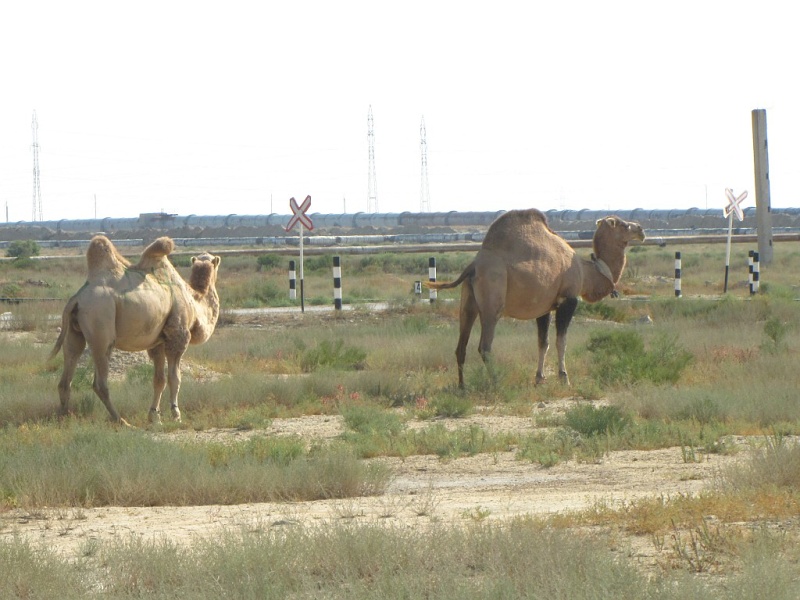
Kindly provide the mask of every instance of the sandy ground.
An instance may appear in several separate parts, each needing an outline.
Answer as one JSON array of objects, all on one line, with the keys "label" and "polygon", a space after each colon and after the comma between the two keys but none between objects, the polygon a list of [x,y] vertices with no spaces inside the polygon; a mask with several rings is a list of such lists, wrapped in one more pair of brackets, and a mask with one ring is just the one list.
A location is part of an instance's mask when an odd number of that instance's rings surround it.
[{"label": "sandy ground", "polygon": [[[8,511],[0,514],[0,540],[18,536],[56,549],[71,558],[88,552],[99,542],[127,539],[131,536],[149,540],[163,538],[190,545],[197,537],[212,536],[224,529],[262,530],[339,522],[373,522],[398,527],[424,527],[433,522],[458,524],[476,521],[497,521],[525,515],[541,515],[578,510],[600,503],[617,506],[640,497],[696,493],[709,485],[720,468],[744,457],[746,453],[731,456],[698,454],[702,462],[685,462],[680,447],[651,451],[616,451],[594,463],[567,461],[548,468],[516,458],[515,451],[444,460],[434,456],[380,459],[391,467],[394,478],[383,496],[325,501],[247,504],[231,506],[64,508]],[[182,440],[233,441],[256,435],[297,435],[309,441],[332,439],[344,431],[341,419],[335,416],[312,416],[289,419],[274,419],[269,430],[245,431],[233,430],[179,431],[162,435]],[[490,432],[511,431],[523,434],[535,430],[535,417],[545,412],[562,412],[575,405],[576,400],[564,399],[534,407],[530,417],[500,416],[489,409],[464,419],[437,420],[450,429],[475,424]],[[133,365],[147,360],[143,353],[113,353],[113,373],[119,377]],[[629,540],[639,560],[653,559],[652,543],[645,540]],[[408,427],[427,427],[431,422],[411,421]],[[195,367],[185,362],[186,370]]]},{"label": "sandy ground", "polygon": [[[187,507],[120,507],[18,510],[0,514],[0,537],[21,536],[59,550],[66,556],[78,556],[99,541],[121,540],[131,536],[152,539],[164,538],[188,544],[198,536],[211,536],[223,529],[261,529],[324,524],[341,521],[374,522],[401,527],[419,527],[435,521],[442,523],[501,520],[523,515],[538,515],[582,509],[600,502],[615,505],[646,496],[694,494],[709,484],[719,468],[743,456],[702,455],[702,462],[684,462],[680,447],[653,451],[616,451],[595,463],[564,462],[549,468],[517,459],[513,451],[447,460],[432,456],[415,456],[404,459],[377,459],[389,464],[395,476],[384,496],[326,501]],[[290,419],[276,419],[267,431],[212,430],[200,432],[186,431],[170,434],[185,439],[235,440],[254,435],[300,435],[307,439],[330,439],[343,431],[340,417],[313,416]],[[465,419],[440,421],[449,427],[462,427],[473,422],[490,431],[533,431],[533,418],[477,414]],[[565,400],[546,410],[563,410],[573,401]],[[411,423],[415,428],[426,424]]]}]

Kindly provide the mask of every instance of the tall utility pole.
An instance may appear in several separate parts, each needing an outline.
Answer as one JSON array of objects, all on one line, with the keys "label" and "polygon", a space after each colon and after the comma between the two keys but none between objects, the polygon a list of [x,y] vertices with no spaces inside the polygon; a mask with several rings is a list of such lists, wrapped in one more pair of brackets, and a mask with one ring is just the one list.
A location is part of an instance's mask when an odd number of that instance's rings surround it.
[{"label": "tall utility pole", "polygon": [[773,240],[771,214],[771,204],[769,172],[766,109],[756,109],[751,111],[756,195],[756,209],[758,240],[758,247],[761,264],[767,265],[772,262],[773,254]]},{"label": "tall utility pole", "polygon": [[427,163],[427,152],[426,131],[424,117],[423,115],[421,122],[420,130],[421,142],[421,177],[420,200],[420,212],[430,212],[431,208],[428,180]]},{"label": "tall utility pole", "polygon": [[38,141],[38,123],[35,109],[33,112],[32,125],[33,142],[32,146],[33,154],[33,196],[32,221],[43,221],[43,216],[41,199],[40,178],[38,152],[39,148]]},{"label": "tall utility pole", "polygon": [[369,159],[368,184],[368,202],[367,213],[378,213],[377,187],[375,167],[374,144],[374,130],[372,109],[370,104],[368,115],[368,155]]}]

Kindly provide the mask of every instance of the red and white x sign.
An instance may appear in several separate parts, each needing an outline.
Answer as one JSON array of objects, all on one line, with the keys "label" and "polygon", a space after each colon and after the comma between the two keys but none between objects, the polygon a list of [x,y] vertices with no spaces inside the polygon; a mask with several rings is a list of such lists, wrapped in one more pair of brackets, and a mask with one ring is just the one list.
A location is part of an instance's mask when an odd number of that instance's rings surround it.
[{"label": "red and white x sign", "polygon": [[724,209],[724,213],[725,217],[729,217],[733,212],[739,221],[743,221],[744,217],[742,208],[739,205],[746,199],[748,192],[745,191],[737,197],[735,197],[733,192],[730,188],[726,188],[725,192],[728,200],[728,203]]},{"label": "red and white x sign", "polygon": [[290,207],[294,215],[290,219],[286,228],[287,232],[291,230],[295,225],[298,222],[309,231],[313,230],[313,224],[309,216],[305,213],[310,208],[311,202],[310,194],[299,206],[293,196],[290,200]]}]

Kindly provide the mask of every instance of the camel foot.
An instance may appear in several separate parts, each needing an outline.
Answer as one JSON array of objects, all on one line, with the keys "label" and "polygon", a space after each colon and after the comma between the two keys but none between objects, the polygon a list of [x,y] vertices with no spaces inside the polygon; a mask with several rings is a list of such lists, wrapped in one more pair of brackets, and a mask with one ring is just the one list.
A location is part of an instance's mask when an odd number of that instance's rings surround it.
[{"label": "camel foot", "polygon": [[148,419],[150,423],[159,425],[162,424],[160,411],[156,409],[151,408],[148,414]]},{"label": "camel foot", "polygon": [[565,371],[560,371],[559,374],[559,380],[561,384],[568,386],[570,385],[570,381],[568,375]]},{"label": "camel foot", "polygon": [[544,383],[546,381],[546,377],[542,374],[540,373],[536,373],[535,380],[535,385],[539,385]]},{"label": "camel foot", "polygon": [[128,429],[135,429],[135,427],[133,426],[123,418],[120,417],[118,421],[117,420],[116,425],[124,427]]},{"label": "camel foot", "polygon": [[174,421],[180,423],[181,421],[181,413],[177,405],[172,405],[171,407],[171,411]]}]

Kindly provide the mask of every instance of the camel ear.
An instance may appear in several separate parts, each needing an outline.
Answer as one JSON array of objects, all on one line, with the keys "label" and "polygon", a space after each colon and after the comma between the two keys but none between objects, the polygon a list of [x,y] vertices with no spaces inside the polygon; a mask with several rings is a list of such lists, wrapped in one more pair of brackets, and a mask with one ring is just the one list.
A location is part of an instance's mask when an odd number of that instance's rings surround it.
[{"label": "camel ear", "polygon": [[221,257],[217,256],[215,256],[212,261],[216,268],[218,268],[218,267],[221,262]]},{"label": "camel ear", "polygon": [[598,227],[604,222],[612,228],[616,226],[616,222],[614,218],[612,217],[607,217],[597,220],[596,224]]},{"label": "camel ear", "polygon": [[198,258],[194,256],[192,257],[191,258],[191,263],[194,264],[197,259]]}]

